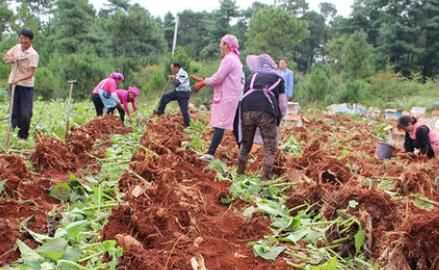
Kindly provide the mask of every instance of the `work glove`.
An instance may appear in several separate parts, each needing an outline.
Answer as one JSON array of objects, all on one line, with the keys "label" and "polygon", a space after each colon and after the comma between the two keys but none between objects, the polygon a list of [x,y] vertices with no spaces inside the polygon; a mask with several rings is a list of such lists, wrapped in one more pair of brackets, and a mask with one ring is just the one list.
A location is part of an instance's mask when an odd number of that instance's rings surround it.
[{"label": "work glove", "polygon": [[199,81],[197,82],[193,85],[193,89],[194,91],[198,91],[206,86],[206,83],[203,81]]},{"label": "work glove", "polygon": [[206,80],[204,79],[206,78],[201,76],[195,75],[191,75],[190,78],[195,81],[197,82],[202,81]]}]

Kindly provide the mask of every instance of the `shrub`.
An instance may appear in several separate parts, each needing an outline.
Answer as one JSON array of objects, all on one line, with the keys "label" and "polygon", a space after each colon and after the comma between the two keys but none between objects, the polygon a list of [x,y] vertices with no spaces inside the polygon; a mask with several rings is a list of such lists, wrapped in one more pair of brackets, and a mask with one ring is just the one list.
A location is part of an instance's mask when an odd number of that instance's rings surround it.
[{"label": "shrub", "polygon": [[330,75],[328,69],[324,66],[315,66],[311,72],[305,76],[302,82],[298,85],[297,90],[297,97],[300,102],[305,104],[308,103],[326,103],[329,95],[334,94],[335,88],[331,81]]}]

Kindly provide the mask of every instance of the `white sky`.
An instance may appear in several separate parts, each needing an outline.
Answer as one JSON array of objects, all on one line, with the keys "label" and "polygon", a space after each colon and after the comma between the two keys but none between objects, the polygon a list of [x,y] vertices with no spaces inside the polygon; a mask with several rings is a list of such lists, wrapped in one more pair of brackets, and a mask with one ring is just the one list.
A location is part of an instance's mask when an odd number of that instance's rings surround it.
[{"label": "white sky", "polygon": [[[144,1],[136,0],[131,0],[132,3],[139,3],[146,8],[155,16],[162,16],[169,11],[174,14],[181,11],[186,9],[190,9],[196,11],[201,11],[205,10],[210,11],[219,8],[219,0],[148,0]],[[351,6],[354,0],[324,0],[324,2],[330,2],[335,4],[340,15],[349,16],[351,12]],[[242,8],[246,8],[250,6],[255,0],[237,0],[238,5]],[[320,2],[323,2],[319,0],[307,0],[310,5],[311,9],[317,10]],[[107,2],[106,0],[91,0],[95,7],[99,9],[103,4]],[[273,3],[275,0],[259,0],[259,2],[268,3]]]}]

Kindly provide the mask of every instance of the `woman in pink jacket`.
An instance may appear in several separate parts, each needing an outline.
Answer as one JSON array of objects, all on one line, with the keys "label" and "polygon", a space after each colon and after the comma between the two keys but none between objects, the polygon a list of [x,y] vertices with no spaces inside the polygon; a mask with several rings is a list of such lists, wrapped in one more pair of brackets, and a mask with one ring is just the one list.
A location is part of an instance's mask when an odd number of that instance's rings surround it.
[{"label": "woman in pink jacket", "polygon": [[237,108],[244,85],[244,77],[243,68],[240,60],[239,45],[238,39],[235,36],[228,34],[221,39],[219,46],[222,58],[219,69],[210,77],[198,82],[193,86],[194,90],[198,90],[207,85],[213,87],[213,98],[211,108],[211,118],[210,123],[214,130],[214,134],[208,152],[200,158],[207,161],[213,160],[217,149],[223,138],[225,130],[233,130],[233,122]]},{"label": "woman in pink jacket", "polygon": [[134,112],[137,110],[136,105],[136,99],[141,91],[136,87],[131,86],[127,89],[129,90],[120,89],[116,90],[116,93],[118,97],[120,103],[118,104],[114,107],[110,108],[108,112],[112,114],[116,108],[118,110],[121,121],[124,122],[125,118],[125,113],[130,117],[129,105],[127,104],[131,103],[132,108]]}]

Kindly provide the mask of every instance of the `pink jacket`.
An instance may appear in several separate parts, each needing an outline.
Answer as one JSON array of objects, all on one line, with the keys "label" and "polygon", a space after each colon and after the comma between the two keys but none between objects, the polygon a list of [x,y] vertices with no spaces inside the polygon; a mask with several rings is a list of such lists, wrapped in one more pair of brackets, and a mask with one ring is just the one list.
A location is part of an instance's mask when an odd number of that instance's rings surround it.
[{"label": "pink jacket", "polygon": [[244,86],[244,75],[241,62],[238,56],[233,53],[228,53],[222,60],[219,68],[215,74],[205,80],[205,83],[213,88],[213,99],[211,109],[211,119],[210,123],[212,127],[225,129],[228,130],[233,130],[233,123],[235,115]]},{"label": "pink jacket", "polygon": [[92,94],[98,94],[98,92],[101,88],[109,93],[112,93],[116,91],[117,89],[117,85],[116,80],[110,77],[108,77],[100,82],[94,89],[92,92]]},{"label": "pink jacket", "polygon": [[[432,148],[436,155],[438,155],[439,153],[439,133],[436,131],[429,128],[430,129],[429,133],[429,137]],[[419,122],[414,125],[413,131],[409,133],[410,138],[414,140],[416,140],[416,132],[419,127],[424,126],[426,125],[422,123],[420,123]]]},{"label": "pink jacket", "polygon": [[136,111],[136,102],[135,98],[132,100],[128,101],[128,90],[118,89],[117,88],[116,93],[126,113],[129,115],[129,110],[128,103],[131,103],[134,111]]}]

